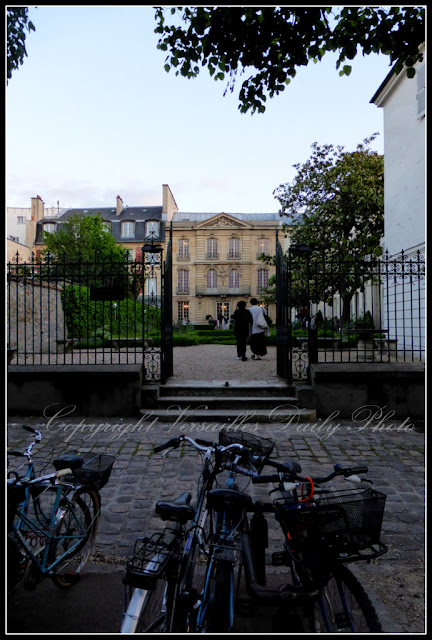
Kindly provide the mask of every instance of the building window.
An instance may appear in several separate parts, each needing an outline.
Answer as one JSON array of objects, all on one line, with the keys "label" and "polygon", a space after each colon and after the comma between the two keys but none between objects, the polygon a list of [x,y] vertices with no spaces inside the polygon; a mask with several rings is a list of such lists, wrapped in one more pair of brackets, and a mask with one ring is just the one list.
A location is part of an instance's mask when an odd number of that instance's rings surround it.
[{"label": "building window", "polygon": [[229,273],[229,289],[238,289],[239,287],[239,271],[237,270],[231,270]]},{"label": "building window", "polygon": [[263,253],[268,254],[269,252],[269,240],[266,238],[259,238],[257,244],[257,257]]},{"label": "building window", "polygon": [[217,238],[208,238],[207,241],[207,249],[206,258],[211,259],[218,259],[218,243]]},{"label": "building window", "polygon": [[17,223],[20,224],[24,224],[24,217],[22,216],[18,216],[17,219]]},{"label": "building window", "polygon": [[150,221],[146,222],[146,239],[159,239],[160,236],[159,231],[159,222],[157,221]]},{"label": "building window", "polygon": [[56,224],[54,223],[45,223],[43,226],[43,231],[47,233],[54,233],[56,229]]},{"label": "building window", "polygon": [[189,293],[189,274],[188,270],[184,269],[180,269],[178,272],[177,283],[177,294],[184,294]]},{"label": "building window", "polygon": [[178,323],[180,324],[189,322],[189,303],[190,302],[187,301],[183,302],[178,302]]},{"label": "building window", "polygon": [[214,269],[210,269],[207,273],[207,289],[216,289],[217,287],[217,273]]},{"label": "building window", "polygon": [[128,261],[130,262],[134,260],[134,249],[127,249]]},{"label": "building window", "polygon": [[232,237],[233,238],[229,238],[228,258],[231,259],[235,258],[236,259],[240,259],[240,238],[236,238]]},{"label": "building window", "polygon": [[179,239],[178,244],[178,258],[181,259],[188,259],[189,257],[189,240],[187,239]]},{"label": "building window", "polygon": [[124,238],[134,238],[135,236],[135,223],[132,221],[126,221],[121,223],[121,237]]},{"label": "building window", "polygon": [[263,289],[267,288],[268,284],[268,270],[264,269],[259,269],[257,273],[258,274],[257,283],[257,289],[258,291],[262,291]]}]

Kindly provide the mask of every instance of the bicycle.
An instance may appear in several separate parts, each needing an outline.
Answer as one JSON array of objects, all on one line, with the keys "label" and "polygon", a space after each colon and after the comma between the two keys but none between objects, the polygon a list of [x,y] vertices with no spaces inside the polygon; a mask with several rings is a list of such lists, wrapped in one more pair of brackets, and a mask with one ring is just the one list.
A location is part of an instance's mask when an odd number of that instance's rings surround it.
[{"label": "bicycle", "polygon": [[[198,486],[196,507],[191,506],[191,493],[184,493],[174,501],[161,501],[156,504],[156,513],[168,523],[164,531],[137,540],[132,558],[127,564],[123,582],[126,586],[126,605],[121,628],[121,633],[188,632],[230,632],[234,623],[234,604],[238,590],[242,559],[240,534],[242,526],[242,514],[245,506],[251,503],[251,498],[235,484],[237,474],[251,477],[260,473],[264,461],[275,446],[272,441],[249,434],[220,431],[218,444],[182,435],[154,448],[154,452],[169,452],[182,444],[191,446],[204,454],[201,481]],[[225,486],[214,488],[217,476],[224,471],[229,471]],[[203,572],[200,562],[203,558],[206,564]]]},{"label": "bicycle", "polygon": [[[242,541],[246,588],[249,596],[257,603],[278,605],[279,610],[274,617],[273,632],[301,631],[317,633],[344,632],[348,633],[381,632],[382,628],[375,610],[364,588],[346,565],[358,561],[369,561],[382,555],[388,550],[380,539],[386,496],[363,484],[373,482],[358,476],[369,472],[366,466],[347,468],[335,465],[332,473],[325,477],[300,477],[301,467],[296,462],[282,463],[268,459],[265,464],[276,468],[277,474],[252,477],[252,483],[278,483],[271,491],[277,495],[271,503],[257,502],[249,509],[262,525],[265,513],[273,513],[284,534],[284,551],[272,553],[272,565],[285,566],[290,570],[291,582],[272,589],[266,586],[265,574],[262,570],[266,546],[265,532],[250,526],[248,515],[244,513]],[[356,489],[343,489],[333,486],[337,477],[343,477],[346,481],[359,485]]]},{"label": "bicycle", "polygon": [[36,476],[32,453],[34,446],[42,440],[41,432],[31,427],[22,427],[34,434],[34,441],[23,451],[8,451],[6,455],[26,458],[26,473],[20,476],[18,471],[9,471],[7,480],[8,592],[12,592],[20,580],[24,577],[24,589],[33,590],[45,577],[50,577],[57,587],[68,587],[77,582],[91,554],[94,545],[101,508],[100,490],[108,481],[115,458],[111,456],[88,454],[65,453],[53,461],[55,472],[40,476]]}]

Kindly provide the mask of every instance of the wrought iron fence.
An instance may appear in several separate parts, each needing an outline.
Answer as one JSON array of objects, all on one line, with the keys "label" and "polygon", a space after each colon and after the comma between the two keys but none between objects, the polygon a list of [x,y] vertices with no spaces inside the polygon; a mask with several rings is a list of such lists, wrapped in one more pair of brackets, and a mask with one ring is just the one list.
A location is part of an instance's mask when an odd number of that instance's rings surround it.
[{"label": "wrought iron fence", "polygon": [[161,350],[165,335],[163,293],[163,280],[165,273],[162,248],[149,245],[140,260],[96,259],[91,262],[78,259],[72,263],[66,256],[59,260],[48,256],[44,260],[33,256],[31,262],[21,262],[18,254],[7,266],[7,344],[9,364],[28,365],[72,364],[144,364],[146,381],[161,379]]},{"label": "wrought iron fence", "polygon": [[352,255],[349,259],[329,258],[325,256],[316,256],[305,247],[294,247],[285,258],[288,316],[288,378],[295,380],[308,379],[310,363],[363,362],[379,363],[423,361],[425,356],[425,265],[424,254],[419,251],[408,253],[402,252],[398,257],[390,257],[387,252],[382,258],[369,257],[361,260]]}]

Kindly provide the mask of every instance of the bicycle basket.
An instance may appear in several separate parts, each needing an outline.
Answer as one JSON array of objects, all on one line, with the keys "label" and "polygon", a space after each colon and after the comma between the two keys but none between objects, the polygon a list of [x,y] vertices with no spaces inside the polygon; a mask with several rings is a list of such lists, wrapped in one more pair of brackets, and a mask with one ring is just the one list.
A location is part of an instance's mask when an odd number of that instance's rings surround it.
[{"label": "bicycle basket", "polygon": [[285,532],[290,534],[294,545],[303,548],[309,545],[324,547],[331,553],[340,554],[347,558],[351,556],[357,556],[366,559],[371,556],[364,554],[359,556],[359,552],[370,548],[374,545],[381,545],[380,536],[385,505],[386,496],[372,489],[354,491],[338,491],[321,498],[310,506],[302,506],[298,508],[283,509],[277,514],[282,523]]},{"label": "bicycle basket", "polygon": [[7,480],[7,531],[9,534],[12,530],[13,523],[16,511],[21,502],[23,502],[25,498],[25,488],[21,485],[11,480]]},{"label": "bicycle basket", "polygon": [[227,446],[234,443],[238,443],[248,448],[253,455],[267,457],[271,454],[274,448],[275,444],[271,439],[240,431],[234,431],[221,430],[219,433],[219,444],[223,446]]},{"label": "bicycle basket", "polygon": [[165,532],[160,533],[155,533],[150,537],[136,539],[133,555],[126,565],[126,574],[123,579],[123,584],[138,588],[151,590],[155,588],[156,582],[163,575],[173,551],[173,539],[170,544],[164,539]]},{"label": "bicycle basket", "polygon": [[98,490],[104,487],[107,483],[109,479],[115,459],[115,456],[104,454],[86,453],[82,452],[77,454],[84,459],[82,467],[74,471],[73,476],[74,480],[80,484],[88,484],[93,486]]}]

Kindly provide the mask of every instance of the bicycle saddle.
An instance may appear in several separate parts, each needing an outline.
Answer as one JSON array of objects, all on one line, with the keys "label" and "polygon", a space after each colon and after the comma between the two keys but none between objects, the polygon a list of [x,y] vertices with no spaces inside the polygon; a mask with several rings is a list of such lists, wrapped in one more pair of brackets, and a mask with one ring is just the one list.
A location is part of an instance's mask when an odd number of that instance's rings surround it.
[{"label": "bicycle saddle", "polygon": [[74,453],[66,453],[61,455],[53,461],[54,467],[57,471],[67,468],[69,468],[74,471],[82,467],[83,463],[83,458]]},{"label": "bicycle saddle", "polygon": [[156,504],[156,512],[161,518],[163,520],[175,521],[183,524],[189,520],[193,519],[195,512],[194,508],[189,504],[191,500],[191,495],[189,492],[185,492],[176,499],[172,501],[161,501]]}]

